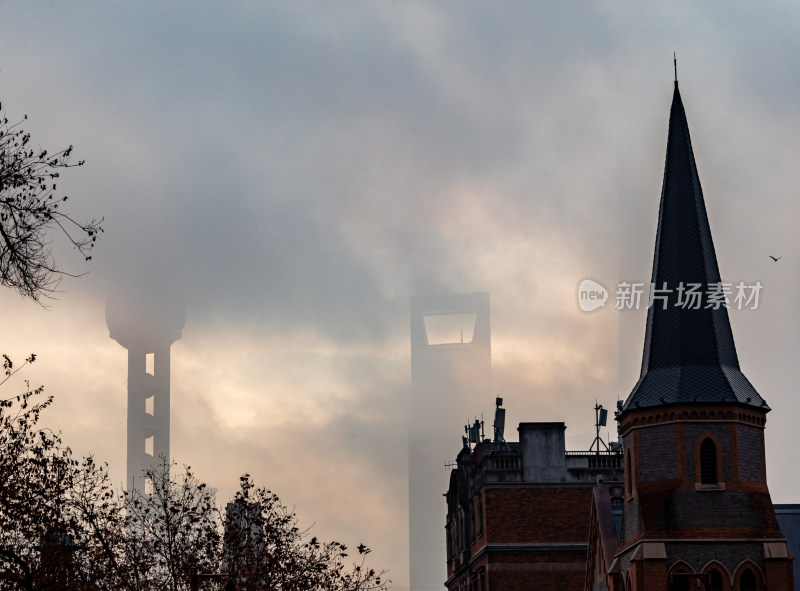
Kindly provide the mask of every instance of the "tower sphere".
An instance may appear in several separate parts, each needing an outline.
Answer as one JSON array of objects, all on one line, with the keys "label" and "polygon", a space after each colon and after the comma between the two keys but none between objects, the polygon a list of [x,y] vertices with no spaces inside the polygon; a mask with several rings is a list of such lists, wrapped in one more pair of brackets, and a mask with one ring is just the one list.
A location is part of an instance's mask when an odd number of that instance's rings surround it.
[{"label": "tower sphere", "polygon": [[186,318],[186,308],[181,298],[172,293],[154,290],[145,293],[116,292],[108,299],[106,307],[106,321],[109,331],[109,336],[125,348],[144,348],[146,353],[152,353],[159,346],[170,345],[181,338]]}]

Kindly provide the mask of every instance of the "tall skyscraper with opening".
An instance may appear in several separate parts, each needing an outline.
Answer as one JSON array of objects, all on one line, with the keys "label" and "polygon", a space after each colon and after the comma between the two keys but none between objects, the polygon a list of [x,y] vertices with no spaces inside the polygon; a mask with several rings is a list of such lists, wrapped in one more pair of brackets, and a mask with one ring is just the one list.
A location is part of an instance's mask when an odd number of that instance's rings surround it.
[{"label": "tall skyscraper with opening", "polygon": [[411,340],[412,386],[409,408],[410,423],[408,453],[409,469],[409,529],[410,591],[439,591],[446,576],[444,546],[441,538],[446,517],[442,496],[447,488],[448,476],[445,464],[453,459],[452,434],[462,428],[465,420],[470,421],[470,410],[492,401],[489,293],[469,293],[414,297],[411,301]]}]

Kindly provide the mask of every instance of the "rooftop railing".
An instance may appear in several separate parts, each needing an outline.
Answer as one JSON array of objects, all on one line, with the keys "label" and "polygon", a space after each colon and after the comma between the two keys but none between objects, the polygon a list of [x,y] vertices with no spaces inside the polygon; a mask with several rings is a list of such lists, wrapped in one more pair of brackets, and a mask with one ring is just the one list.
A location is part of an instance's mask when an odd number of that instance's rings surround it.
[{"label": "rooftop railing", "polygon": [[581,458],[586,460],[586,466],[570,466],[571,462],[568,461],[568,467],[580,468],[583,467],[591,469],[621,469],[623,465],[623,456],[621,452],[603,451],[598,452],[594,451],[566,451],[567,459],[572,458],[576,459]]}]

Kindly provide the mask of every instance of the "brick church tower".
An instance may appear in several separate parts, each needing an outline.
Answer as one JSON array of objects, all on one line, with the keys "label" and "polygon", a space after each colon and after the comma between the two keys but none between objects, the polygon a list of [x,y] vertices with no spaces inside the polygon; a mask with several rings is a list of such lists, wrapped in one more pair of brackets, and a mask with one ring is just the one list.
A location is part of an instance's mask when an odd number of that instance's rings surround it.
[{"label": "brick church tower", "polygon": [[609,496],[601,484],[595,489],[585,590],[710,591],[793,590],[792,558],[778,524],[766,480],[764,429],[769,407],[740,370],[725,301],[719,299],[722,284],[684,110],[676,80],[670,115],[666,160],[652,273],[653,297],[648,312],[641,375],[617,417],[624,451],[625,490],[620,519],[614,524]]}]

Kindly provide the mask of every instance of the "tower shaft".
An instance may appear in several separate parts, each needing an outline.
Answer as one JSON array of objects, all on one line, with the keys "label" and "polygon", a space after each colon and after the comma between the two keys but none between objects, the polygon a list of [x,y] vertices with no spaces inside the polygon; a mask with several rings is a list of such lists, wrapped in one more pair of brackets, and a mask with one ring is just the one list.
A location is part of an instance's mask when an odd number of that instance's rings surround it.
[{"label": "tower shaft", "polygon": [[147,372],[147,355],[152,352],[141,346],[131,346],[128,350],[128,404],[127,427],[127,474],[126,483],[129,490],[137,489],[143,490],[146,470],[163,461],[169,462],[170,458],[170,343],[153,347],[153,373]]}]

